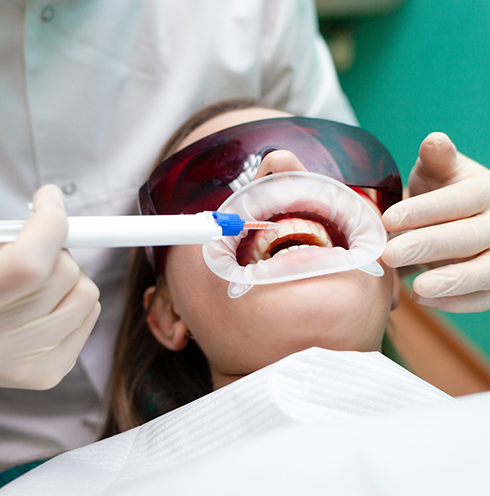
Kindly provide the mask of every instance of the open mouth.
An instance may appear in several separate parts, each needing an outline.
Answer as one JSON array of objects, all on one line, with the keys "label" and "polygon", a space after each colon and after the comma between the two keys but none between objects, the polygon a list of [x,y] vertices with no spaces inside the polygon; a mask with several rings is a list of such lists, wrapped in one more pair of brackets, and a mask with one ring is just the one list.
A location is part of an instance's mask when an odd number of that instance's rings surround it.
[{"label": "open mouth", "polygon": [[251,231],[246,237],[242,239],[237,249],[236,255],[238,264],[244,266],[257,263],[262,260],[267,260],[273,257],[282,255],[292,251],[311,247],[330,248],[338,246],[348,250],[348,244],[342,232],[320,215],[308,212],[290,212],[275,215],[268,219],[281,225],[274,230],[264,231]]}]

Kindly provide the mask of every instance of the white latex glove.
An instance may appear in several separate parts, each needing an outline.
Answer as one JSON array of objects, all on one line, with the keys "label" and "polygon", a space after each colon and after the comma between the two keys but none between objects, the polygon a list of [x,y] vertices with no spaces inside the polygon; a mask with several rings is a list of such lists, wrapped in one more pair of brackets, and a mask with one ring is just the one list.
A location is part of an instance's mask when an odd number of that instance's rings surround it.
[{"label": "white latex glove", "polygon": [[86,276],[67,251],[62,248],[67,232],[67,219],[61,191],[55,185],[45,185],[37,191],[33,199],[34,211],[27,221],[26,225],[14,243],[0,245],[0,386],[35,389],[45,389],[55,386],[72,368],[100,313],[99,291],[95,284]]},{"label": "white latex glove", "polygon": [[417,160],[409,180],[409,198],[393,206],[384,213],[382,220],[386,229],[393,233],[412,230],[389,241],[382,257],[386,264],[392,267],[400,267],[418,264],[426,264],[433,269],[419,275],[413,282],[412,298],[420,304],[450,312],[478,312],[490,309],[490,170],[458,152],[448,137],[442,133],[432,133],[422,143]]}]

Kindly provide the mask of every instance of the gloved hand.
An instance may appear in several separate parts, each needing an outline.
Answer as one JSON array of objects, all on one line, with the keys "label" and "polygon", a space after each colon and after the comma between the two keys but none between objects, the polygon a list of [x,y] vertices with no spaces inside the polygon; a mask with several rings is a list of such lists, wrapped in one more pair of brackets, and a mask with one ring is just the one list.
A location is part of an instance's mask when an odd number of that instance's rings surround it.
[{"label": "gloved hand", "polygon": [[409,198],[393,206],[384,213],[382,220],[388,232],[396,233],[411,230],[390,240],[382,257],[386,264],[392,267],[400,267],[417,264],[426,264],[433,269],[423,273],[414,279],[412,298],[420,304],[450,312],[478,312],[490,309],[490,170],[458,152],[448,137],[442,133],[432,133],[423,142],[419,151],[419,156],[409,178]]},{"label": "gloved hand", "polygon": [[14,243],[0,245],[0,387],[46,389],[55,386],[72,368],[100,313],[99,291],[95,284],[86,276],[67,251],[62,248],[67,232],[67,220],[61,191],[53,185],[45,185],[37,191],[33,199],[34,212],[27,221],[26,225]]}]

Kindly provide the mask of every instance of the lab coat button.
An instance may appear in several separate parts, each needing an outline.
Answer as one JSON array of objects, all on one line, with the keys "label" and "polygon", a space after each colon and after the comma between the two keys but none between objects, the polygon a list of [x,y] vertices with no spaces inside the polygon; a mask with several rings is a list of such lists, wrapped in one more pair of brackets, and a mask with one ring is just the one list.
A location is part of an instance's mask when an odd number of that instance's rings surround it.
[{"label": "lab coat button", "polygon": [[75,183],[72,181],[66,181],[61,185],[61,189],[65,195],[72,195],[77,192],[77,187]]},{"label": "lab coat button", "polygon": [[53,20],[53,19],[55,15],[55,10],[53,6],[52,5],[48,5],[42,10],[41,17],[42,21],[46,22],[47,23]]}]

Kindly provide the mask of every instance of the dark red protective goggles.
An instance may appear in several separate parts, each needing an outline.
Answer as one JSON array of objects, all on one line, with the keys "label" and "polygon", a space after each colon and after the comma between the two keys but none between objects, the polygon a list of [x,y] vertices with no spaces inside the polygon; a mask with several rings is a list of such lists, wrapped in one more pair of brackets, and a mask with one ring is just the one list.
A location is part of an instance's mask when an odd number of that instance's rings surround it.
[{"label": "dark red protective goggles", "polygon": [[[233,193],[252,180],[264,156],[273,150],[288,150],[294,154],[308,171],[328,176],[354,188],[374,188],[377,192],[377,202],[381,212],[402,199],[402,183],[396,164],[387,149],[372,135],[362,129],[327,120],[301,117],[287,117],[255,121],[228,128],[208,136],[181,150],[159,164],[139,191],[140,211],[144,215],[195,213],[208,210],[215,210]],[[149,250],[149,255],[157,270],[164,256],[165,247]]]}]

